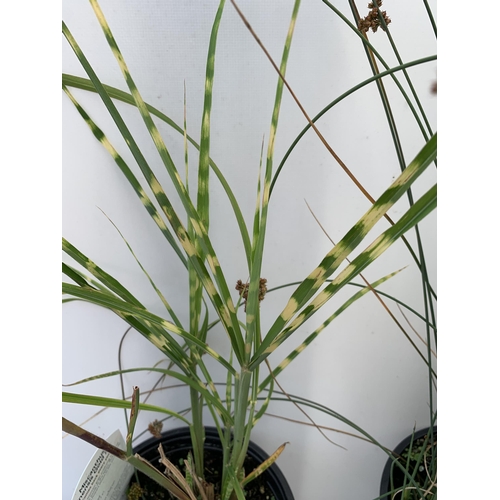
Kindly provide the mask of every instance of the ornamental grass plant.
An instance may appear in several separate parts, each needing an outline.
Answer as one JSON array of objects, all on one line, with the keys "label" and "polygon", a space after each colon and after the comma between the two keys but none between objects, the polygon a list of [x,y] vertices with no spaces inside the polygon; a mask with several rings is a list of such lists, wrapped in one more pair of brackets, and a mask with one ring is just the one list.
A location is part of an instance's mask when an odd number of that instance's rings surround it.
[{"label": "ornamental grass plant", "polygon": [[[90,0],[85,6],[93,17],[92,26],[77,22],[83,6],[66,3],[63,24],[65,67],[62,80],[67,116],[77,117],[66,142],[63,289],[64,309],[76,311],[85,330],[96,310],[111,312],[120,323],[151,344],[162,362],[89,373],[85,354],[116,362],[116,352],[81,335],[81,376],[63,391],[63,430],[103,447],[105,443],[68,417],[74,404],[127,410],[127,450],[110,450],[151,477],[181,499],[206,498],[209,493],[197,482],[185,484],[158,473],[132,453],[136,428],[161,417],[189,427],[193,446],[193,476],[204,478],[204,426],[215,424],[224,448],[221,500],[243,499],[254,472],[242,470],[247,448],[277,406],[295,412],[281,416],[294,420],[299,415],[322,440],[328,420],[337,422],[350,441],[359,441],[386,457],[391,455],[382,432],[373,432],[372,413],[397,408],[399,395],[381,386],[372,400],[349,391],[348,415],[315,396],[330,391],[335,400],[350,383],[380,383],[389,372],[372,368],[387,363],[404,372],[401,393],[417,394],[420,421],[436,424],[435,388],[436,302],[434,252],[437,149],[434,102],[436,26],[427,0],[391,10],[391,4],[316,1],[301,5],[300,0],[253,4],[242,1],[135,3]],[[346,328],[359,315],[367,333],[352,332],[341,346],[352,361],[327,355],[317,362],[318,350],[333,348],[331,343],[321,344],[338,323]],[[147,374],[184,390],[179,398],[158,390],[154,404],[145,400],[141,385]],[[122,396],[92,393],[92,384],[121,378],[133,383]],[[427,499],[435,492],[435,472],[425,493],[403,466],[395,465],[404,471],[409,486]],[[412,406],[399,412],[400,429],[413,430]],[[297,465],[301,475],[330,475],[317,466]],[[367,369],[366,373],[342,373],[343,362]],[[283,378],[302,361],[296,385]],[[275,446],[265,469],[289,449]],[[400,359],[384,346],[392,342],[405,352]],[[314,498],[336,498],[334,484]],[[84,171],[75,170],[73,155],[83,156]],[[299,396],[305,380],[316,386],[305,396]],[[411,43],[397,41],[408,29]],[[381,340],[365,337],[379,328]],[[419,37],[431,40],[419,51]],[[204,66],[197,65],[202,46]],[[90,190],[79,190],[90,179]]]}]

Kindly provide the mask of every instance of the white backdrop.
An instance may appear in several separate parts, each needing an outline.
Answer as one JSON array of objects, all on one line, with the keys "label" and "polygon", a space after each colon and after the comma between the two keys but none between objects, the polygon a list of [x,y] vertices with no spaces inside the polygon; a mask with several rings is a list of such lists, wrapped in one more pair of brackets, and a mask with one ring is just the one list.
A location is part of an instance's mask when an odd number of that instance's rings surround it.
[{"label": "white backdrop", "polygon": [[[354,421],[388,447],[393,447],[413,429],[428,426],[428,383],[425,365],[375,298],[369,294],[344,313],[279,377],[286,391],[318,402]],[[187,283],[183,269],[105,150],[96,141],[67,97],[63,94],[63,236],[119,280],[155,312],[162,314],[161,305],[120,237],[103,212],[116,224],[184,321],[187,315]],[[189,134],[199,141],[207,46],[218,1],[157,1],[103,0],[101,6],[143,98],[182,125],[184,82],[187,90],[187,121]],[[335,243],[364,214],[369,204],[310,130],[292,153],[272,194],[263,273],[270,287],[303,279],[332,247],[307,208],[307,203]],[[231,184],[249,224],[252,220],[262,139],[268,139],[277,76],[230,3],[226,5],[220,29],[215,67],[211,156]],[[278,462],[298,500],[325,499],[354,500],[376,498],[386,455],[371,444],[333,432],[328,435],[348,451],[330,444],[313,428],[266,415],[255,428],[253,440],[271,454],[282,442],[290,442]],[[362,45],[356,35],[320,0],[309,0],[300,7],[286,78],[310,116],[314,116],[337,96],[372,75]],[[320,120],[317,125],[336,152],[374,197],[380,195],[400,170],[376,86],[372,84],[342,102]],[[63,384],[118,368],[118,346],[127,326],[111,313],[90,305],[74,302],[63,306]],[[103,82],[122,89],[127,89],[88,2],[63,1],[63,18]],[[384,7],[392,19],[391,32],[405,62],[436,53],[435,38],[422,3],[386,1]],[[214,176],[212,183],[211,235],[229,284],[246,278],[244,256],[228,201]],[[420,277],[405,246],[399,242],[363,274],[371,281],[399,268],[408,267],[381,288],[423,313]],[[292,0],[258,1],[242,0],[238,3],[275,60],[279,62],[293,5]],[[391,79],[385,78],[408,164],[425,142],[409,110]],[[72,437],[63,437],[63,498],[68,500],[94,448]],[[275,168],[306,121],[285,89],[276,142]],[[123,367],[153,366],[163,356],[137,333],[129,332],[123,344]],[[436,77],[436,62],[408,69],[432,127],[436,128],[435,97],[429,90]],[[74,90],[74,94],[128,161],[127,151],[98,97]],[[355,290],[349,287],[270,358],[277,364]],[[123,411],[108,409],[84,424],[87,429],[105,438],[119,426],[125,435]],[[124,104],[118,107],[154,165],[159,166],[151,142],[136,110]],[[435,288],[435,213],[421,225],[429,272]],[[262,304],[264,329],[280,313],[292,288],[270,294]],[[121,397],[119,380],[114,378],[68,389],[76,392]],[[188,405],[185,389],[162,390],[148,401],[180,410]],[[178,133],[161,124],[160,129],[174,160],[183,172],[183,139]],[[64,404],[62,415],[80,425],[100,409]],[[63,72],[84,76],[84,72],[67,43],[63,40]],[[391,67],[398,64],[383,31],[369,36]],[[126,395],[135,384],[145,391],[157,380],[150,374],[125,376]],[[268,413],[304,421],[303,415],[289,403],[271,405]],[[416,198],[436,180],[433,165],[413,189]],[[328,416],[310,411],[317,424],[351,430]],[[227,352],[224,333],[213,329],[210,342],[218,351]],[[396,219],[408,204],[404,199],[390,212]],[[423,335],[423,324],[410,315],[411,324]],[[156,416],[140,415],[141,430]],[[196,149],[189,148],[191,165],[196,165]],[[368,12],[365,4],[357,2],[361,16]],[[338,6],[352,20],[347,4]],[[411,332],[398,310],[392,305],[393,311]],[[378,232],[387,226],[385,220],[377,225]]]}]

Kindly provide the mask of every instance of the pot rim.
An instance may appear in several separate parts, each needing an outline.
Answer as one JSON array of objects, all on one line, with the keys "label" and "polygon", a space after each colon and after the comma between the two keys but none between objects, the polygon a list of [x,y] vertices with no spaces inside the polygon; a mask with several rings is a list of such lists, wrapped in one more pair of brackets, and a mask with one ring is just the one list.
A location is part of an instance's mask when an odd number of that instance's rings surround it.
[{"label": "pot rim", "polygon": [[[161,433],[161,438],[151,437],[134,447],[134,453],[142,454],[157,450],[158,443],[163,442],[177,440],[186,440],[191,446],[191,437],[189,427],[179,427],[165,431]],[[269,477],[269,485],[273,491],[278,500],[295,500],[290,487],[284,475],[275,461],[263,474]],[[205,426],[205,447],[212,449],[221,449],[219,435],[216,427],[210,426]],[[250,441],[247,454],[260,463],[264,462],[270,455],[252,441]]]},{"label": "pot rim", "polygon": [[[427,434],[430,428],[431,427],[426,427],[412,433],[405,438],[393,449],[393,453],[399,455],[403,452],[406,447],[411,443],[412,439],[414,440],[419,439]],[[394,460],[390,457],[388,457],[383,470],[380,487],[380,495],[387,494],[390,490],[390,480],[391,468]],[[433,431],[434,435],[437,435],[437,425],[433,426]]]}]

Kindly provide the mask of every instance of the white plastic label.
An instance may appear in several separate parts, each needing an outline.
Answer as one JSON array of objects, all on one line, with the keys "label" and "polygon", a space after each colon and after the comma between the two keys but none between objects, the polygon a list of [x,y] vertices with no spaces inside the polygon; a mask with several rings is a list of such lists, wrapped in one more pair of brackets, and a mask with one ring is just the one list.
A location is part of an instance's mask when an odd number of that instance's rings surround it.
[{"label": "white plastic label", "polygon": [[[93,456],[82,475],[73,495],[72,500],[125,500],[127,487],[134,470],[133,466],[109,454],[109,453],[99,449]],[[106,440],[111,444],[125,450],[125,442],[119,430],[117,430]]]}]

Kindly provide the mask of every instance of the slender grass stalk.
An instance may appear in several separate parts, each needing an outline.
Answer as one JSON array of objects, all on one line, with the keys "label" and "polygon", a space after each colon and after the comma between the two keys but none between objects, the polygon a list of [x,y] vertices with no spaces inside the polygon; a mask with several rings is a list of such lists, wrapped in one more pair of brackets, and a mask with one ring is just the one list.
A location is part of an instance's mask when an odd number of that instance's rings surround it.
[{"label": "slender grass stalk", "polygon": [[[358,90],[371,83],[386,76],[409,67],[436,60],[438,56],[429,56],[411,62],[399,65],[371,77],[356,85],[335,99],[321,110],[316,116],[311,119],[314,124],[331,109],[344,99],[353,94]],[[311,128],[311,124],[309,122],[302,130],[292,143],[283,157],[274,175],[270,188],[271,194],[277,181],[283,167],[288,158],[306,132]],[[426,137],[425,132],[423,137]]]},{"label": "slender grass stalk", "polygon": [[[415,226],[415,231],[421,267],[422,284],[424,308],[426,317],[432,316],[432,322],[435,323],[434,308],[432,302],[433,291],[430,287],[420,233],[418,226]],[[395,122],[392,118],[392,114],[387,96],[383,87],[382,81],[377,81],[385,110],[388,116],[388,122],[390,127],[393,132],[394,144],[400,160],[401,169],[404,169],[404,158],[402,155],[402,147],[400,143]],[[430,331],[427,323],[426,329],[428,365],[429,375],[428,379],[429,385],[429,405],[430,419],[432,419],[434,412],[433,382],[436,375],[432,368],[432,364]],[[402,60],[390,32],[383,15],[380,10],[380,6],[375,2],[379,20],[400,65]],[[411,90],[428,128],[430,127],[417,95],[405,69],[403,73]],[[374,73],[378,73],[375,58],[369,48],[365,47],[366,51]],[[349,0],[356,22],[360,20],[353,0]],[[410,188],[407,193],[410,206],[413,204],[413,195]],[[366,34],[363,35],[367,38]]]},{"label": "slender grass stalk", "polygon": [[[359,37],[368,53],[370,61],[373,63],[376,60],[371,57],[376,57],[385,68],[386,70],[390,70],[388,65],[373,45],[369,41],[367,36],[358,29],[356,25],[352,24],[344,14],[330,2],[327,0],[322,0],[325,5],[326,5]],[[391,74],[391,77],[398,88],[409,107],[420,129],[426,142],[429,138],[413,105],[408,95],[395,75]],[[359,19],[359,15],[354,3],[350,0],[349,2],[356,20],[356,23]],[[432,135],[433,131],[429,128],[428,133]]]}]

